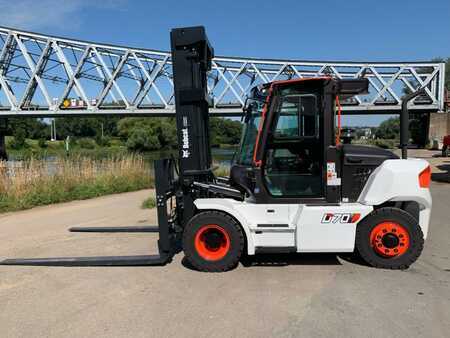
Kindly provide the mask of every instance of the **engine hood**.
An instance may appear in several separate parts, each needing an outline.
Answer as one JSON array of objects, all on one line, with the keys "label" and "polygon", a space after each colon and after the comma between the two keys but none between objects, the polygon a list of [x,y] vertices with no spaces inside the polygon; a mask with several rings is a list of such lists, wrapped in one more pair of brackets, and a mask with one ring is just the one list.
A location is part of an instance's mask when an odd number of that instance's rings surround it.
[{"label": "engine hood", "polygon": [[392,152],[388,150],[376,147],[360,145],[345,144],[341,146],[343,155],[344,165],[361,165],[378,166],[386,160],[391,159],[398,159],[399,157]]}]

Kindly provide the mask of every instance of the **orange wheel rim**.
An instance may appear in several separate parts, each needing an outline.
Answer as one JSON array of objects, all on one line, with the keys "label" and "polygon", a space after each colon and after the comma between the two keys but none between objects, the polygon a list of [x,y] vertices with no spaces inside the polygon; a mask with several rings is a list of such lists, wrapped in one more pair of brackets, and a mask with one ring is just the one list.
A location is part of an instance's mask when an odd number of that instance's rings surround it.
[{"label": "orange wheel rim", "polygon": [[386,258],[394,258],[403,255],[408,249],[410,245],[410,235],[406,228],[399,224],[394,222],[382,222],[373,228],[370,234],[370,244],[374,251],[379,255]]},{"label": "orange wheel rim", "polygon": [[220,226],[213,224],[203,226],[199,229],[195,237],[194,245],[196,250],[200,257],[206,260],[211,261],[216,261],[224,258],[230,249],[230,239],[228,233]]}]

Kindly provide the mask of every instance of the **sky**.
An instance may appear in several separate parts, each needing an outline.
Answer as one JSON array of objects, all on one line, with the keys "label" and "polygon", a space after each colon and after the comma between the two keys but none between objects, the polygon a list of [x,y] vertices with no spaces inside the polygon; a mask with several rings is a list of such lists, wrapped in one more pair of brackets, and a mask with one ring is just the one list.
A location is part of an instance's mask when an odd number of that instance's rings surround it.
[{"label": "sky", "polygon": [[[0,0],[0,25],[54,35],[86,40],[154,49],[169,50],[169,32],[171,28],[195,25],[204,25],[217,55],[309,60],[358,61],[413,61],[430,60],[437,57],[450,57],[450,0],[405,0],[401,1],[371,0],[330,0],[310,1],[292,0],[264,1],[242,0],[238,1],[192,0],[188,1],[146,0]],[[381,117],[351,117],[348,124],[378,124]],[[362,118],[366,123],[359,123]]]}]

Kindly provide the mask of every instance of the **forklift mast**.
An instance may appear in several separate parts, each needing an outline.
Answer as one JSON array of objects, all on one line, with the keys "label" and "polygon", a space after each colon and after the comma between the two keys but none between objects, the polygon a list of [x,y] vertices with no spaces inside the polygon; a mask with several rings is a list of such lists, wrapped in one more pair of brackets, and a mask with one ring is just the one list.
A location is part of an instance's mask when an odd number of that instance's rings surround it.
[{"label": "forklift mast", "polygon": [[213,56],[213,50],[206,36],[204,27],[175,28],[171,32],[171,39],[172,59],[176,112],[177,133],[179,149],[180,178],[187,184],[191,183],[193,179],[203,181],[205,177],[211,177],[211,154],[209,136],[209,97],[207,91],[207,73],[211,68],[211,60]]},{"label": "forklift mast", "polygon": [[211,68],[211,60],[213,56],[213,50],[207,38],[204,27],[179,28],[171,30],[171,45],[175,100],[177,133],[179,156],[179,190],[177,204],[177,215],[179,223],[184,224],[194,215],[194,198],[191,188],[193,181],[207,183],[213,180],[211,153],[209,135],[209,104],[210,100],[207,90],[207,73]]}]

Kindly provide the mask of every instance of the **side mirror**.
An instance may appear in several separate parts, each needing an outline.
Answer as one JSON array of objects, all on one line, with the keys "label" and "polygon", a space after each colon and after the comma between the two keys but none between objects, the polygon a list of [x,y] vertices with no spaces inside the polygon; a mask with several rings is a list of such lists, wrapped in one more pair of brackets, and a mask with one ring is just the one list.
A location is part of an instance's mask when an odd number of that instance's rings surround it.
[{"label": "side mirror", "polygon": [[256,108],[257,110],[257,103],[253,101],[245,106],[243,110],[245,118],[244,122],[249,122],[247,121],[251,118],[251,114]]}]

